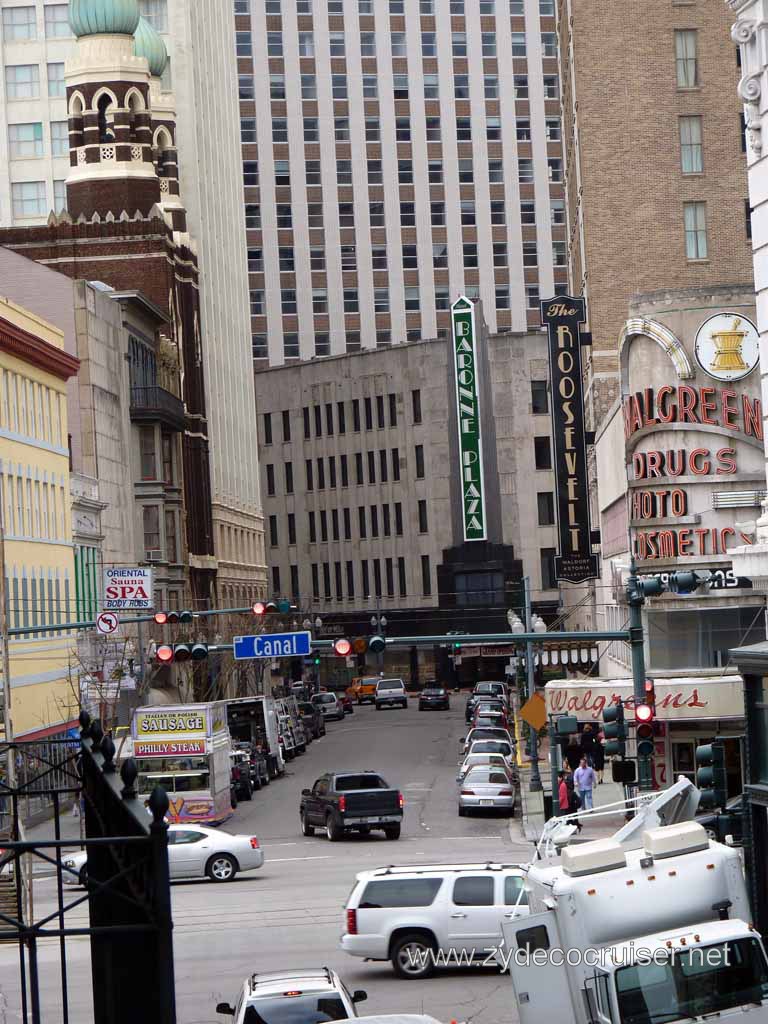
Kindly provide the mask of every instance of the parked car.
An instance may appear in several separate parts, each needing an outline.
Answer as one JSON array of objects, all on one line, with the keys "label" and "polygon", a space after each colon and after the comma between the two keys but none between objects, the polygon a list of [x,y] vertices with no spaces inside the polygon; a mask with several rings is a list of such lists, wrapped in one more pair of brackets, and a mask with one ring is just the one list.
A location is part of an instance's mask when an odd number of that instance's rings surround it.
[{"label": "parked car", "polygon": [[388,839],[396,840],[400,836],[404,801],[401,791],[390,787],[380,774],[371,771],[328,773],[317,779],[312,789],[301,790],[300,817],[302,832],[305,836],[312,836],[318,827],[324,829],[329,840],[336,841],[343,837],[344,832],[354,831],[367,835],[373,829],[382,829]]},{"label": "parked car", "polygon": [[476,684],[472,694],[468,697],[465,709],[465,720],[471,723],[476,705],[484,699],[501,700],[508,708],[508,692],[505,684],[500,682],[492,681],[481,681]]},{"label": "parked car", "polygon": [[343,720],[344,716],[344,710],[335,693],[322,692],[312,697],[311,703],[318,707],[325,719]]},{"label": "parked car", "polygon": [[235,1017],[235,1024],[309,1024],[357,1018],[356,1004],[368,998],[364,989],[350,993],[337,974],[327,967],[288,971],[257,973],[246,979],[241,988],[238,999],[234,1007],[227,1003],[218,1003],[216,1013]]},{"label": "parked car", "polygon": [[514,756],[512,747],[510,743],[504,740],[494,739],[478,739],[473,741],[467,753],[470,756],[474,754],[501,754],[504,758],[511,772],[514,770]]},{"label": "parked car", "polygon": [[[231,834],[221,829],[191,823],[187,824],[172,824],[168,826],[168,860],[171,879],[207,877],[213,882],[230,882],[240,872],[256,870],[264,864],[264,855],[256,836]],[[86,850],[64,856],[65,877],[84,886],[88,885],[87,857]]]},{"label": "parked car", "polygon": [[326,734],[326,730],[324,717],[318,705],[309,701],[299,701],[298,708],[301,714],[307,737],[318,738]]},{"label": "parked car", "polygon": [[456,779],[457,782],[461,782],[469,770],[475,766],[498,767],[503,769],[509,776],[512,782],[513,776],[506,760],[502,754],[477,753],[466,757],[459,764],[459,768]]},{"label": "parked car", "polygon": [[494,766],[475,765],[470,768],[460,785],[458,797],[458,816],[466,816],[471,810],[506,810],[512,817],[514,813],[515,791],[508,774],[504,769]]},{"label": "parked car", "polygon": [[254,787],[252,783],[250,758],[245,751],[235,750],[230,752],[231,774],[237,800],[251,801]]},{"label": "parked car", "polygon": [[376,687],[380,677],[378,676],[355,677],[348,691],[349,696],[359,705],[366,703],[375,703],[375,699]]},{"label": "parked car", "polygon": [[724,842],[726,836],[731,835],[735,844],[742,844],[743,840],[744,795],[740,794],[728,800],[723,811],[717,810],[705,812],[696,816],[695,821],[704,827],[708,837],[712,840],[719,842]]},{"label": "parked car", "polygon": [[463,745],[463,754],[468,753],[471,745],[475,740],[482,739],[497,739],[505,741],[512,746],[513,740],[508,730],[493,726],[484,726],[470,729],[466,736],[460,741]]},{"label": "parked car", "polygon": [[350,955],[376,961],[389,960],[400,978],[419,979],[429,977],[436,970],[435,953],[454,956],[465,950],[483,956],[497,947],[501,939],[501,922],[506,917],[517,917],[529,914],[523,872],[518,865],[486,863],[482,864],[394,866],[359,873],[346,905],[346,929],[341,938],[341,948]]},{"label": "parked car", "polygon": [[354,713],[354,705],[351,697],[348,694],[344,693],[337,696],[342,706],[345,715]]},{"label": "parked car", "polygon": [[408,700],[404,680],[397,678],[392,678],[388,679],[380,679],[377,684],[375,695],[375,705],[377,711],[387,707],[392,707],[399,706],[407,709]]},{"label": "parked car", "polygon": [[443,687],[431,686],[423,689],[419,695],[418,710],[437,709],[450,710],[450,698],[447,689]]}]

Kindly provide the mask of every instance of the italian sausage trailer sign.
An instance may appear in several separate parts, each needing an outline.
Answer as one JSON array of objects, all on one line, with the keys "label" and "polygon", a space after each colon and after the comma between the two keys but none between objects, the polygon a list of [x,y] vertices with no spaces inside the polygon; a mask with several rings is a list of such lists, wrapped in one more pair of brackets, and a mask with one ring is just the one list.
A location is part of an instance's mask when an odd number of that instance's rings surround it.
[{"label": "italian sausage trailer sign", "polygon": [[103,609],[115,611],[126,610],[151,610],[153,606],[152,568],[136,567],[114,567],[103,569],[104,594]]}]

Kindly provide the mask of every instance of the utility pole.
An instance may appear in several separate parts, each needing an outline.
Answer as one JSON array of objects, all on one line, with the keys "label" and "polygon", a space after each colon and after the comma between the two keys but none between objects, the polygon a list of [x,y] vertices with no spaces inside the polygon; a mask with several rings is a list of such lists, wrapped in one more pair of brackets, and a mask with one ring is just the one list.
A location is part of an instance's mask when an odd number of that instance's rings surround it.
[{"label": "utility pole", "polygon": [[[644,639],[642,617],[642,609],[645,597],[643,588],[640,584],[633,556],[630,565],[630,574],[627,581],[626,594],[629,607],[629,627],[632,668],[634,706],[637,707],[645,702],[645,689],[646,673],[644,655]],[[638,755],[638,786],[641,791],[649,791],[653,788],[652,777],[652,757]]]}]

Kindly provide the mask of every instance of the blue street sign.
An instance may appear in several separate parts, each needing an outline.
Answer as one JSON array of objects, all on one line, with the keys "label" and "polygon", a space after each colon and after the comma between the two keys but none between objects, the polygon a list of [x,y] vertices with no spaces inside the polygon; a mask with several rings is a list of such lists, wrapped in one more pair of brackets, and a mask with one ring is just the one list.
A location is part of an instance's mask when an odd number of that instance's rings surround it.
[{"label": "blue street sign", "polygon": [[234,637],[233,643],[234,649],[234,658],[238,660],[264,658],[295,657],[308,655],[311,650],[311,635],[309,631],[300,632],[242,636]]}]

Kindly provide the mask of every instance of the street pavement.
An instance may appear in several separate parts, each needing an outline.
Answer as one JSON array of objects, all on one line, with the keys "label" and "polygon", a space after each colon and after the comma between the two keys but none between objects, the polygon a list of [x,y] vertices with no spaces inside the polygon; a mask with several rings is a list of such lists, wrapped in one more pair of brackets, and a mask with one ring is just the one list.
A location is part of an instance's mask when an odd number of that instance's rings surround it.
[{"label": "street pavement", "polygon": [[[235,1002],[242,980],[252,973],[327,965],[338,971],[350,989],[364,988],[369,999],[358,1007],[360,1013],[425,1012],[448,1024],[452,1020],[483,1024],[505,1024],[516,1020],[509,978],[493,969],[445,969],[430,979],[415,982],[396,979],[389,963],[366,963],[343,953],[338,945],[344,919],[344,906],[359,871],[389,864],[504,861],[528,861],[532,847],[523,839],[518,820],[478,817],[458,818],[455,796],[459,738],[464,735],[463,699],[455,699],[451,711],[418,712],[415,700],[406,709],[377,712],[368,704],[340,723],[328,723],[327,736],[310,745],[306,754],[290,762],[285,776],[240,805],[224,829],[257,835],[265,853],[265,867],[225,885],[199,881],[173,883],[174,947],[178,1024],[218,1024],[233,1019],[215,1015],[217,1001]],[[300,792],[326,770],[376,769],[405,794],[405,819],[400,841],[387,841],[382,834],[352,836],[332,845],[324,836],[302,837],[298,813]],[[91,1024],[89,940],[68,940],[67,967],[71,1024]],[[44,1020],[49,1024],[61,1021],[58,940],[44,940],[40,949]],[[0,946],[0,1024],[20,1022],[17,988],[18,955],[12,948]],[[37,879],[35,886],[35,917],[54,910],[55,879]],[[86,904],[67,914],[68,924],[86,923]],[[147,992],[148,1022],[151,1018],[152,993]],[[76,899],[82,890],[69,889]]]}]

